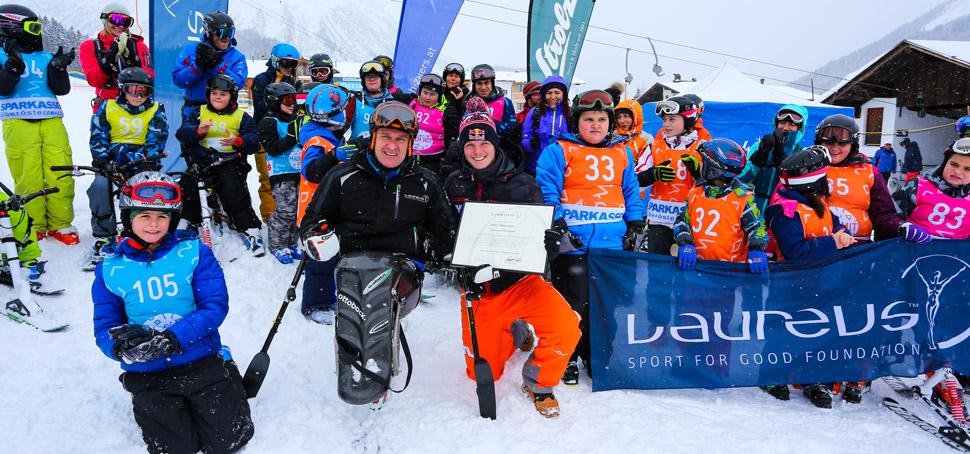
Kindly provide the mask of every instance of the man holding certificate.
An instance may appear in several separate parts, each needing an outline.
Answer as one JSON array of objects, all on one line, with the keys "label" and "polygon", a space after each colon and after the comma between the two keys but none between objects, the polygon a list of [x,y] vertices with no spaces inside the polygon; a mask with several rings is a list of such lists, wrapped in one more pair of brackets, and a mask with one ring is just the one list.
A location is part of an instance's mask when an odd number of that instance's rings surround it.
[{"label": "man holding certificate", "polygon": [[[480,299],[472,302],[479,353],[487,362],[496,381],[503,374],[505,363],[517,349],[513,325],[518,319],[533,325],[538,342],[532,354],[523,366],[523,392],[533,400],[537,410],[545,417],[559,416],[559,406],[552,389],[558,384],[580,335],[578,316],[554,287],[537,274],[502,271],[499,276],[483,285]],[[481,112],[469,111],[460,125],[459,141],[464,157],[459,166],[445,181],[445,188],[453,205],[459,212],[467,201],[543,204],[542,194],[535,180],[499,148],[499,137],[494,123],[486,111]],[[471,336],[468,317],[463,310],[462,323],[467,375],[475,380]],[[550,259],[559,253],[559,235],[547,235],[546,248]]]},{"label": "man holding certificate", "polygon": [[583,245],[580,250],[563,252],[552,264],[553,284],[582,317],[581,327],[583,334],[563,377],[563,382],[568,385],[578,384],[578,365],[576,360],[581,357],[588,374],[590,370],[588,275],[586,248],[621,249],[633,250],[644,229],[642,202],[639,197],[639,187],[630,150],[619,141],[610,138],[615,125],[613,98],[603,90],[591,90],[580,94],[575,100],[571,112],[571,131],[544,149],[537,162],[536,179],[543,193],[545,203],[555,206],[555,229],[562,233],[568,232],[579,238]]}]

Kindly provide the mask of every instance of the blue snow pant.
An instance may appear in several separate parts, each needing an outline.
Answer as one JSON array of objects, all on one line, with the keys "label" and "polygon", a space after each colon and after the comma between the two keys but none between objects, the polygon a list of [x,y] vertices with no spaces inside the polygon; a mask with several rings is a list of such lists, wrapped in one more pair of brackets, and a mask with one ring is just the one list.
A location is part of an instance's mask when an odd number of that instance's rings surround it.
[{"label": "blue snow pant", "polygon": [[339,254],[330,260],[324,262],[308,259],[304,269],[303,296],[301,310],[305,316],[313,310],[319,308],[323,309],[328,308],[334,310],[336,303],[336,289],[334,271],[339,258]]}]

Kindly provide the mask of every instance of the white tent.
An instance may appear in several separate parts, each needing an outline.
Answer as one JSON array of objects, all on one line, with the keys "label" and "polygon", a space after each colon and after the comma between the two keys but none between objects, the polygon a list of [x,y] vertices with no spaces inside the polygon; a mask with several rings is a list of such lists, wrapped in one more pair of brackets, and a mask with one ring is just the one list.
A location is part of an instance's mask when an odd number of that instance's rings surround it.
[{"label": "white tent", "polygon": [[770,86],[761,84],[747,76],[729,63],[725,63],[719,68],[690,85],[682,85],[677,87],[681,93],[694,93],[706,101],[751,103],[756,102],[763,102],[779,104],[799,104],[805,106],[831,106],[809,100],[784,92],[775,89]]}]

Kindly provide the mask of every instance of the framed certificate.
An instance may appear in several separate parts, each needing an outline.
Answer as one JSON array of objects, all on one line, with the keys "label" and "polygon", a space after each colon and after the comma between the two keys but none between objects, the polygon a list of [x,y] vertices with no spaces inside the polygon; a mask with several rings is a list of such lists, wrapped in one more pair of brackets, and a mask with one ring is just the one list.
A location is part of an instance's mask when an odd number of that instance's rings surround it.
[{"label": "framed certificate", "polygon": [[547,254],[544,245],[544,232],[551,227],[554,210],[554,206],[533,204],[490,203],[467,201],[463,206],[452,262],[455,266],[476,266],[487,264],[496,269],[519,272],[540,274],[544,272]]}]

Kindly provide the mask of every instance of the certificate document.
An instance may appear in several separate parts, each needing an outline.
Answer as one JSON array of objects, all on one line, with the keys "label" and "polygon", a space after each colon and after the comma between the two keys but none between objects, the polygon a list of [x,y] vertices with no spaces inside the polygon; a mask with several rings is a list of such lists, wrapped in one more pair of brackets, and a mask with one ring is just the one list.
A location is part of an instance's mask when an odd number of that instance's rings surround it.
[{"label": "certificate document", "polygon": [[464,203],[452,263],[459,266],[475,266],[487,264],[497,269],[540,274],[544,272],[546,261],[546,253],[544,245],[544,232],[551,227],[554,210],[553,206],[532,204],[489,203],[468,201]]}]

